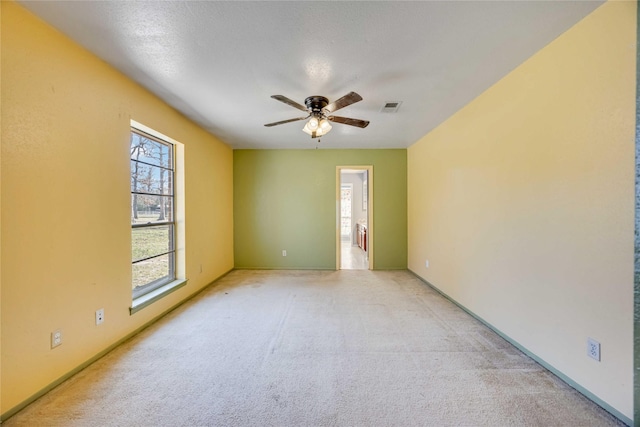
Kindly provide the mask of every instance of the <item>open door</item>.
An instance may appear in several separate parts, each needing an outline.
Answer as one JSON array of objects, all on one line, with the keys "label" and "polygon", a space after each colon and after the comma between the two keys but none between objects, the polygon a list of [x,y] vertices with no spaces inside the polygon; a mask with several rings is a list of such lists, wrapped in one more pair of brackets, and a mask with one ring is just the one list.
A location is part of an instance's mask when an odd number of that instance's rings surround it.
[{"label": "open door", "polygon": [[336,176],[336,269],[373,269],[373,202],[372,198],[373,192],[373,166],[338,166]]}]

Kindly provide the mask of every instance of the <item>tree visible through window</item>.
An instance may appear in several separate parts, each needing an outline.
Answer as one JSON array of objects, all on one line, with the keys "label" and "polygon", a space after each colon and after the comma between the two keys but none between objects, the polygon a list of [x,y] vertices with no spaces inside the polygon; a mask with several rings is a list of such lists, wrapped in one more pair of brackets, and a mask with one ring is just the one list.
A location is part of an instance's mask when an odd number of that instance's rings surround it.
[{"label": "tree visible through window", "polygon": [[130,145],[131,161],[131,201],[133,297],[138,297],[174,280],[175,276],[174,170],[174,149],[173,145],[132,128]]}]

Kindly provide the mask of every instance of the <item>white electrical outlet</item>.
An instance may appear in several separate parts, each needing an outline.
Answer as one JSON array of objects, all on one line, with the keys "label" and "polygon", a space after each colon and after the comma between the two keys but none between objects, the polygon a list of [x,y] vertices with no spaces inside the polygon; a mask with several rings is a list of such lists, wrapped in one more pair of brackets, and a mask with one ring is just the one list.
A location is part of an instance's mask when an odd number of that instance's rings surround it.
[{"label": "white electrical outlet", "polygon": [[286,250],[282,250],[282,256],[285,257],[287,256],[287,252]]},{"label": "white electrical outlet", "polygon": [[52,349],[62,344],[62,334],[61,330],[57,330],[51,333],[51,347]]},{"label": "white electrical outlet", "polygon": [[96,325],[99,325],[103,323],[104,321],[104,309],[102,308],[95,312],[95,321]]},{"label": "white electrical outlet", "polygon": [[593,339],[592,338],[588,338],[587,343],[587,355],[597,361],[601,361],[600,354],[600,343]]},{"label": "white electrical outlet", "polygon": [[426,260],[425,263],[425,267],[428,268],[429,268],[429,260]]}]

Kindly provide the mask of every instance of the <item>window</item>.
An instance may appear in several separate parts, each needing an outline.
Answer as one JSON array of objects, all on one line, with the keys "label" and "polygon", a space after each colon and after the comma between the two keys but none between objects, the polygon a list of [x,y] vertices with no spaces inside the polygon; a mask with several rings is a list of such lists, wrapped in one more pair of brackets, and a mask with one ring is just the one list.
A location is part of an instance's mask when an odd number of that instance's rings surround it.
[{"label": "window", "polygon": [[351,223],[352,215],[352,204],[353,188],[353,184],[349,183],[341,183],[341,205],[340,203],[341,211],[341,240],[350,240],[352,235],[352,227]]},{"label": "window", "polygon": [[131,194],[132,271],[132,291],[134,300],[174,281],[176,277],[176,234],[174,185],[175,181],[175,145],[132,127],[130,140]]}]

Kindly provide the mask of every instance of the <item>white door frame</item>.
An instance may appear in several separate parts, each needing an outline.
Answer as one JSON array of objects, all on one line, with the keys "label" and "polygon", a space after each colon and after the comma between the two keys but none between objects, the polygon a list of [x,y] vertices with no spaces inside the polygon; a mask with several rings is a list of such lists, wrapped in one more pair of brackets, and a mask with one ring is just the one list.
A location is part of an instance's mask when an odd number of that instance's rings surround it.
[{"label": "white door frame", "polygon": [[336,166],[336,270],[341,270],[341,212],[340,208],[341,200],[341,173],[343,169],[363,171],[367,171],[367,242],[368,270],[374,270],[374,229],[373,212],[374,203],[373,196],[374,192],[373,167],[372,165],[365,165],[351,166],[346,165],[342,166]]}]

